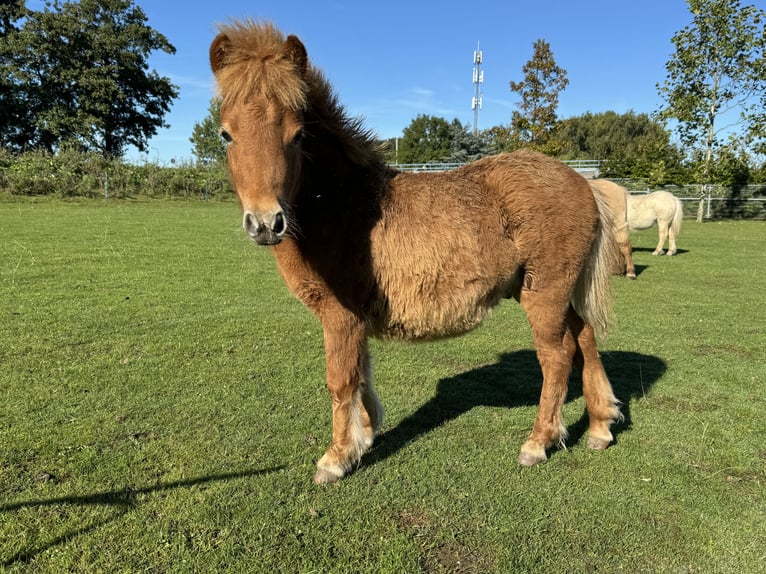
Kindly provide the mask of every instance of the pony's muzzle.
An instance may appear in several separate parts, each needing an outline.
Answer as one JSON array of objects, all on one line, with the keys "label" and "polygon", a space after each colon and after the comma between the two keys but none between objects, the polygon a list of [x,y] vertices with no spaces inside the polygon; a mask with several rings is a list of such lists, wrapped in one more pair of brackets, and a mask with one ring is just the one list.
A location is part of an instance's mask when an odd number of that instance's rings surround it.
[{"label": "pony's muzzle", "polygon": [[259,245],[274,245],[279,243],[282,239],[287,229],[287,223],[286,218],[282,210],[273,213],[265,214],[259,214],[249,211],[244,212],[243,226],[249,237]]}]

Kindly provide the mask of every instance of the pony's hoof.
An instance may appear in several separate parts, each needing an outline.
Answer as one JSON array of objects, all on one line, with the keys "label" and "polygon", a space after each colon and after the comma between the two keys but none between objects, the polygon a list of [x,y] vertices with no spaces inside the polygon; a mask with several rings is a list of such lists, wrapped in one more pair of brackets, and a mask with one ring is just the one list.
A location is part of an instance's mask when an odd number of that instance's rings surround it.
[{"label": "pony's hoof", "polygon": [[337,482],[343,475],[338,475],[326,469],[319,468],[316,472],[313,478],[314,484],[329,484]]},{"label": "pony's hoof", "polygon": [[626,277],[631,280],[635,280],[636,278],[636,274],[634,273],[630,273],[626,274]]},{"label": "pony's hoof", "polygon": [[666,255],[668,256],[672,256],[676,255],[676,251],[668,251]]},{"label": "pony's hoof", "polygon": [[652,255],[659,256],[663,255],[665,253],[664,250],[655,250],[652,254]]},{"label": "pony's hoof", "polygon": [[529,467],[534,466],[542,462],[544,462],[547,458],[544,451],[543,451],[542,455],[538,453],[534,453],[522,450],[518,458],[518,464],[522,466]]},{"label": "pony's hoof", "polygon": [[595,437],[589,437],[587,444],[587,448],[593,450],[605,450],[611,443],[611,439],[607,439]]}]

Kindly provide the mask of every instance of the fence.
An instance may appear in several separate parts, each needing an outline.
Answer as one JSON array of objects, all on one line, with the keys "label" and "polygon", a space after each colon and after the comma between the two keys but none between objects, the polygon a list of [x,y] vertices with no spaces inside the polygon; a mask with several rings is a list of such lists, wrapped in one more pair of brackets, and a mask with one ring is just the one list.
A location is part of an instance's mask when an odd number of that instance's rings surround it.
[{"label": "fence", "polygon": [[[683,186],[668,186],[663,189],[672,193],[682,201],[685,217],[708,219],[757,219],[766,220],[766,184],[731,187],[716,185],[707,185],[695,184]],[[418,164],[391,164],[395,168],[403,171],[420,172],[435,172],[453,170],[465,164],[459,163],[442,163],[435,162]],[[564,162],[587,178],[596,178],[600,175],[601,160],[569,160]],[[643,183],[627,180],[613,180],[629,189],[633,193],[647,193],[651,192]]]},{"label": "fence", "polygon": [[[0,191],[20,195],[52,195],[60,197],[99,197],[116,199],[136,197],[167,198],[233,199],[234,195],[225,168],[203,167],[189,163],[171,166],[152,164],[130,164],[117,161],[106,161],[93,156],[62,153],[55,155],[31,153],[15,158],[0,153]],[[664,187],[682,200],[685,217],[697,217],[700,212],[705,219],[766,219],[766,184],[731,187],[694,185]],[[460,167],[461,163],[434,163],[391,165],[403,171],[420,172],[446,171]],[[598,172],[601,162],[597,160],[573,160],[565,163],[587,176],[589,172]],[[635,193],[649,193],[646,184],[634,181],[614,180]]]},{"label": "fence", "polygon": [[[466,164],[455,162],[450,163],[438,162],[433,162],[429,163],[391,164],[392,167],[401,171],[420,172],[433,172],[448,171],[460,167]],[[580,173],[585,177],[593,179],[599,177],[600,172],[601,160],[564,160],[565,163]]]},{"label": "fence", "polygon": [[[685,217],[701,219],[751,219],[766,220],[766,184],[730,187],[715,185],[692,184],[684,186],[668,186],[663,189],[672,193],[681,200]],[[648,193],[652,190],[637,190],[634,182],[618,181],[622,185],[629,188],[633,194]]]}]

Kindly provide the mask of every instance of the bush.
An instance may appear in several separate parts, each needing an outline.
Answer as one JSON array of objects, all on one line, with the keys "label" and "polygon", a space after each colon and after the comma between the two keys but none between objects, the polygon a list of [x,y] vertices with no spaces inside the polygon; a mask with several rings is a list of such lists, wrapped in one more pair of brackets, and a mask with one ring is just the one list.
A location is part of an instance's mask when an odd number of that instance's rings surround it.
[{"label": "bush", "polygon": [[0,190],[5,190],[12,194],[29,196],[42,195],[65,198],[78,197],[90,197],[129,198],[136,197],[167,198],[180,197],[187,198],[200,197],[222,199],[231,198],[233,194],[224,166],[203,167],[190,163],[169,167],[151,163],[131,164],[119,159],[107,160],[96,154],[86,153],[64,149],[55,154],[35,150],[17,156],[0,150]]}]

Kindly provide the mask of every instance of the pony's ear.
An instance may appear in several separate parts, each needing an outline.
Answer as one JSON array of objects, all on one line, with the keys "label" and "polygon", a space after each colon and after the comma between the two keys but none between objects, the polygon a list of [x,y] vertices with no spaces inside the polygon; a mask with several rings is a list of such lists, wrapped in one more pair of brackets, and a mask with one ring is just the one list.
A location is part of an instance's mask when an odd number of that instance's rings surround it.
[{"label": "pony's ear", "polygon": [[220,33],[212,42],[210,48],[210,62],[211,68],[214,74],[221,70],[225,65],[226,54],[230,46],[230,40],[224,33]]},{"label": "pony's ear", "polygon": [[307,70],[308,62],[308,58],[306,48],[296,35],[289,35],[286,40],[284,46],[284,50],[287,57],[296,67],[300,75],[303,76]]}]

